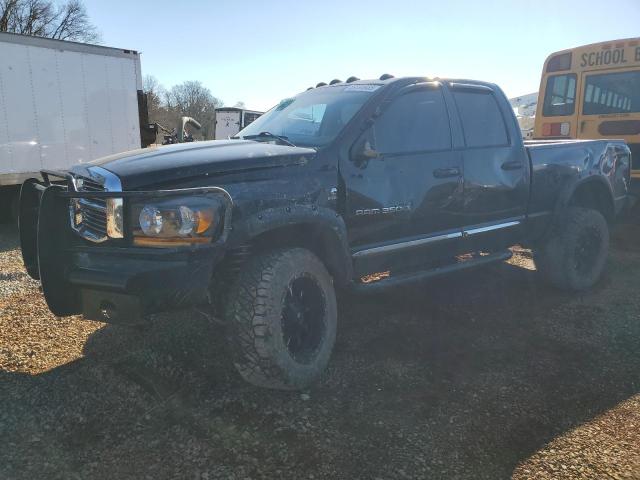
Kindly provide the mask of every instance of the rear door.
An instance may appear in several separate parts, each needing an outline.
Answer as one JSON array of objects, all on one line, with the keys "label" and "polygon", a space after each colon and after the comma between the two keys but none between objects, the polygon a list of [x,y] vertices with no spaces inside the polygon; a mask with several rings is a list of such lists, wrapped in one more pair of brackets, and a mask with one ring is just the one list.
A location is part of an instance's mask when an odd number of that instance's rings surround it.
[{"label": "rear door", "polygon": [[[351,158],[340,167],[346,186],[346,217],[357,273],[363,273],[401,267],[429,261],[450,250],[461,239],[462,215],[462,153],[452,148],[450,119],[440,84],[432,81],[404,88],[387,104],[351,148]],[[369,152],[369,158],[361,156],[363,148]]]},{"label": "rear door", "polygon": [[[518,240],[522,222],[525,216],[529,193],[529,164],[520,136],[514,133],[518,130],[506,99],[496,94],[493,89],[483,85],[452,83],[451,89],[460,120],[465,146],[463,152],[464,186],[464,236],[466,246],[470,249],[493,249],[508,246]],[[509,129],[507,122],[513,123]]]}]

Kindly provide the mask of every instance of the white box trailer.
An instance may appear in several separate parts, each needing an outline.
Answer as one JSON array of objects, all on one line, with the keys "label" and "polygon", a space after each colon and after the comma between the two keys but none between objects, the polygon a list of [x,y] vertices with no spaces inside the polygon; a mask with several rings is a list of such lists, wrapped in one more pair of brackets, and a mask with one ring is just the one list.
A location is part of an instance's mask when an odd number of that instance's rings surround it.
[{"label": "white box trailer", "polygon": [[223,107],[215,110],[214,125],[214,140],[226,139],[237,134],[241,130],[247,126],[264,113],[262,112],[233,107]]},{"label": "white box trailer", "polygon": [[0,33],[0,215],[5,214],[15,202],[20,184],[27,178],[37,176],[41,169],[63,169],[111,154],[145,146],[141,134],[146,134],[148,119],[145,97],[143,93],[139,53],[133,50],[121,49],[5,33]]}]

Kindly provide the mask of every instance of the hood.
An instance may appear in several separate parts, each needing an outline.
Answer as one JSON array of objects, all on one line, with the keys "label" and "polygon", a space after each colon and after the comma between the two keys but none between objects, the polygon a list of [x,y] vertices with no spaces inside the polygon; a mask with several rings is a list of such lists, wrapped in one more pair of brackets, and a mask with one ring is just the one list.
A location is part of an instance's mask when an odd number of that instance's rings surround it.
[{"label": "hood", "polygon": [[120,179],[125,190],[139,189],[156,184],[165,184],[169,182],[178,182],[204,176],[233,173],[249,170],[264,169],[306,164],[315,154],[315,150],[308,148],[284,146],[245,140],[218,140],[147,148],[122,153],[102,158],[72,170],[82,175],[88,166],[99,166],[117,175]]}]

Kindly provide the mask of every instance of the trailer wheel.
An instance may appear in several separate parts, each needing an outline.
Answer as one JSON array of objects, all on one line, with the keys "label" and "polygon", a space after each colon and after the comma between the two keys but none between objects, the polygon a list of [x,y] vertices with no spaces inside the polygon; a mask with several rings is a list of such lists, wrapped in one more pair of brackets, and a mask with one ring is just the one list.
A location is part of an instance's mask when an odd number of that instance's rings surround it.
[{"label": "trailer wheel", "polygon": [[0,203],[4,208],[0,209],[0,223],[17,223],[19,203],[19,188],[9,187],[4,188],[0,188]]},{"label": "trailer wheel", "polygon": [[12,193],[10,201],[10,213],[11,221],[17,224],[19,215],[19,190]]},{"label": "trailer wheel", "polygon": [[609,231],[607,223],[602,214],[596,210],[576,207],[569,207],[560,215],[556,219],[547,238],[539,247],[534,249],[534,259],[537,269],[548,282],[556,287],[567,290],[582,290],[593,286],[599,279],[604,269],[606,263],[609,245]]},{"label": "trailer wheel", "polygon": [[331,277],[320,260],[307,249],[294,248],[257,255],[245,264],[231,290],[225,316],[229,327],[228,332],[235,367],[244,379],[255,385],[270,388],[291,390],[305,387],[318,377],[326,367],[335,341],[337,318],[336,297]]}]

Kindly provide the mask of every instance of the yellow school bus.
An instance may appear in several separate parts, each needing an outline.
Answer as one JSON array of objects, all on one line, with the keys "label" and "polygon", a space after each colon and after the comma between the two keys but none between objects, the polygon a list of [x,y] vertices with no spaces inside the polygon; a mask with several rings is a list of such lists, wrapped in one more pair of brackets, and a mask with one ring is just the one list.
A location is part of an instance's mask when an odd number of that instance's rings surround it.
[{"label": "yellow school bus", "polygon": [[632,150],[632,177],[640,179],[640,37],[592,44],[554,53],[545,60],[541,81],[534,128],[534,139],[558,139],[567,138],[590,139],[609,138],[626,140]]}]

